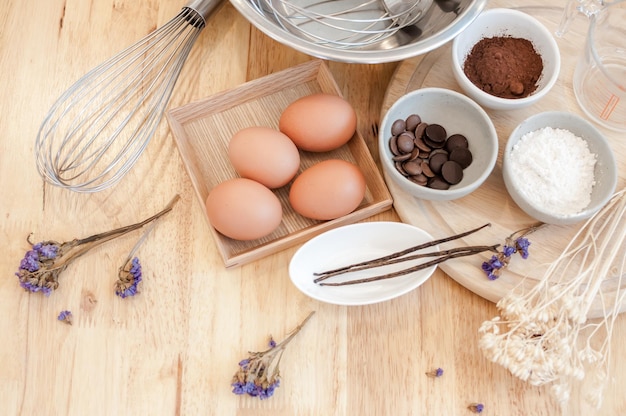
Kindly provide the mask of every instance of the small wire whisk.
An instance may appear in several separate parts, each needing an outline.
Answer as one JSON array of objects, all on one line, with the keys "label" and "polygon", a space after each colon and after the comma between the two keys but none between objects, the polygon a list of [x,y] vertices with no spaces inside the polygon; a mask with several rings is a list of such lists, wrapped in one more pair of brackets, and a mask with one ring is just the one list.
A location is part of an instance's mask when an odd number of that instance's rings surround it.
[{"label": "small wire whisk", "polygon": [[273,16],[276,22],[285,30],[313,43],[339,49],[363,48],[373,44],[379,43],[392,36],[402,29],[414,24],[421,19],[432,5],[433,0],[250,0],[261,14]]},{"label": "small wire whisk", "polygon": [[60,187],[83,193],[96,192],[113,186],[131,169],[152,138],[161,120],[175,84],[195,41],[206,24],[207,20],[221,0],[191,0],[174,18],[136,43],[96,67],[82,77],[60,96],[44,119],[38,133],[34,149],[38,171],[45,180]]}]

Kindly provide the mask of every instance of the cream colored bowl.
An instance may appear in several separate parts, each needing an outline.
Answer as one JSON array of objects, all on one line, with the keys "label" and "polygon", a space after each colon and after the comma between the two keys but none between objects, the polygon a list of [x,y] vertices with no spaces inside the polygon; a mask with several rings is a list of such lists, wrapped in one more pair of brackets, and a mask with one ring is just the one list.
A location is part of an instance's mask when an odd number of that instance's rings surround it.
[{"label": "cream colored bowl", "polygon": [[[549,224],[564,225],[576,223],[589,218],[603,207],[614,193],[617,182],[617,168],[615,158],[609,143],[602,133],[589,122],[573,113],[550,111],[531,116],[516,127],[508,139],[503,154],[503,176],[506,189],[514,201],[522,210],[535,219]],[[522,190],[516,177],[517,173],[511,165],[511,153],[514,147],[525,134],[544,128],[545,127],[567,130],[586,141],[590,152],[597,156],[594,172],[595,185],[592,190],[590,204],[579,212],[567,215],[551,212],[534,202],[536,198],[529,197],[528,193]]]},{"label": "cream colored bowl", "polygon": [[[546,95],[554,85],[560,72],[560,54],[558,46],[552,34],[540,21],[526,13],[518,10],[500,8],[484,11],[460,34],[455,38],[452,44],[452,68],[455,79],[466,94],[482,106],[490,109],[501,110],[510,110],[526,107],[534,104]],[[535,91],[525,98],[503,98],[492,95],[484,91],[472,83],[463,70],[466,59],[472,49],[482,38],[506,36],[526,39],[530,41],[543,60],[543,70]]]},{"label": "cream colored bowl", "polygon": [[[487,113],[476,103],[464,95],[451,90],[439,88],[423,88],[408,93],[397,100],[390,108],[384,116],[380,126],[378,144],[381,162],[386,180],[394,182],[404,191],[420,199],[433,200],[452,200],[466,196],[478,188],[489,176],[495,165],[498,153],[498,140],[495,128]],[[400,174],[396,168],[389,145],[391,134],[391,126],[396,119],[405,119],[416,112],[427,124],[441,124],[449,134],[459,133],[466,136],[474,160],[463,172],[463,178],[460,183],[453,185],[447,190],[432,189],[415,183]]]}]

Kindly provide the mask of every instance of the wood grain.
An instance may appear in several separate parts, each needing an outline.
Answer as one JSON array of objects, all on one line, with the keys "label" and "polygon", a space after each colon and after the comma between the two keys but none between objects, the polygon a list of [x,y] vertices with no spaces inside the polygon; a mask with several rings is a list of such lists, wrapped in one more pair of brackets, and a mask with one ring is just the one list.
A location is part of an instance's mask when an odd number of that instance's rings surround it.
[{"label": "wood grain", "polygon": [[[531,387],[484,359],[477,346],[477,327],[495,314],[493,304],[455,282],[440,270],[419,289],[390,302],[360,307],[343,307],[319,303],[304,296],[289,282],[287,267],[297,245],[232,270],[225,268],[167,123],[162,123],[155,138],[130,173],[115,188],[92,195],[75,194],[43,184],[34,165],[33,145],[40,122],[57,96],[83,73],[173,17],[186,2],[147,0],[44,1],[4,1],[0,6],[0,72],[2,76],[0,123],[4,130],[0,138],[0,208],[4,254],[0,258],[0,415],[255,415],[470,415],[465,406],[472,402],[484,402],[486,415],[617,415],[626,413],[626,403],[621,386],[626,382],[626,319],[618,317],[612,343],[611,374],[602,409],[590,410],[576,391],[567,409],[561,410],[546,388]],[[213,17],[198,40],[179,79],[169,108],[179,107],[311,59],[260,34],[227,3]],[[118,268],[139,236],[138,232],[107,244],[77,260],[62,275],[60,288],[48,297],[23,292],[14,275],[27,248],[26,237],[31,231],[35,240],[81,237],[140,220],[160,210],[176,193],[182,196],[174,211],[163,218],[138,252],[145,273],[138,297],[122,299],[112,293]],[[376,131],[387,85],[398,64],[358,65],[327,62],[340,90],[358,111],[360,132],[376,160]],[[281,338],[312,310],[318,312],[288,348],[281,363],[282,385],[270,400],[262,401],[231,394],[230,380],[247,351],[264,349],[269,335]],[[71,327],[56,320],[58,312],[71,309],[76,319]],[[367,220],[400,220],[394,211],[386,211]],[[423,374],[435,367],[443,367],[445,376],[434,380]]]}]

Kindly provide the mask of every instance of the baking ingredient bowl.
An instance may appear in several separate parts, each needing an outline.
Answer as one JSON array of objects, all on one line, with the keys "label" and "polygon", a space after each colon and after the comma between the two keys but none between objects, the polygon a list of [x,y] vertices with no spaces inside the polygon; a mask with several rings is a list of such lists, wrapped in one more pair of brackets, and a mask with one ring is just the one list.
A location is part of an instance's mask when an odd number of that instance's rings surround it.
[{"label": "baking ingredient bowl", "polygon": [[[484,11],[458,36],[452,41],[452,68],[455,79],[466,94],[484,107],[496,110],[511,110],[526,107],[535,103],[545,96],[554,85],[559,75],[561,58],[558,46],[552,34],[540,21],[526,13],[512,9],[498,8]],[[535,84],[537,88],[528,95],[521,94],[519,98],[502,98],[485,91],[469,79],[464,69],[467,58],[475,47],[482,39],[503,38],[524,39],[530,42],[535,51],[541,58],[543,66],[541,74]],[[518,69],[522,62],[517,51],[512,68]],[[502,81],[512,69],[502,69]],[[491,69],[496,65],[489,65]]]},{"label": "baking ingredient bowl", "polygon": [[[420,199],[440,201],[457,199],[467,195],[478,188],[489,176],[495,165],[498,153],[498,138],[493,123],[485,111],[476,103],[464,95],[451,90],[440,88],[424,88],[409,92],[394,102],[383,117],[379,130],[378,147],[384,174],[387,182],[391,181],[404,191]],[[462,170],[462,180],[446,189],[435,189],[417,183],[400,172],[390,144],[394,138],[392,127],[397,120],[404,120],[416,113],[424,124],[443,126],[449,141],[453,135],[461,135],[466,138],[467,148],[471,153],[471,163]],[[429,153],[419,155],[417,159],[430,163],[435,153],[440,153],[439,149]]]},{"label": "baking ingredient bowl", "polygon": [[[578,115],[566,112],[549,111],[536,114],[526,119],[515,128],[508,139],[503,154],[503,177],[507,191],[518,206],[531,217],[548,224],[565,225],[576,223],[590,217],[602,208],[613,195],[617,182],[617,168],[615,158],[609,143],[602,133],[589,122]],[[585,142],[588,152],[581,152],[580,146],[573,140],[580,140]],[[588,154],[595,155],[595,163],[588,163]],[[533,139],[540,146],[533,149]],[[587,203],[579,209],[575,206]]]},{"label": "baking ingredient bowl", "polygon": [[[486,6],[488,0],[422,0],[416,3],[387,0],[371,0],[367,1],[353,0],[331,1],[309,0],[231,0],[232,4],[251,24],[271,38],[285,45],[312,56],[335,61],[353,63],[368,63],[372,64],[399,61],[431,51],[451,40],[467,27],[480,13]],[[416,22],[399,30],[394,25],[385,9],[395,4],[415,6],[421,11]],[[375,33],[376,39],[361,39],[362,32]],[[381,27],[381,17],[385,20]],[[346,24],[346,19],[352,20]]]}]

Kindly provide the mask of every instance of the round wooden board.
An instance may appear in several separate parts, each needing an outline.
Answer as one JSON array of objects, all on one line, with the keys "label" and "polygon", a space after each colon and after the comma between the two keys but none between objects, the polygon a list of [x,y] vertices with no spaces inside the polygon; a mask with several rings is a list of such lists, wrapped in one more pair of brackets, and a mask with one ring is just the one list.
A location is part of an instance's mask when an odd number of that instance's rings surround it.
[{"label": "round wooden board", "polygon": [[[582,50],[588,22],[582,16],[577,18],[569,32],[561,38],[556,38],[560,48],[562,61],[560,76],[554,88],[542,101],[531,107],[507,112],[487,110],[497,130],[500,148],[497,164],[489,178],[478,190],[466,197],[453,201],[437,202],[420,200],[404,193],[389,180],[385,178],[394,200],[394,207],[403,221],[422,228],[430,233],[437,239],[462,232],[486,223],[491,226],[454,244],[490,244],[503,243],[505,238],[512,233],[536,223],[515,204],[506,191],[502,177],[502,150],[509,135],[518,123],[535,113],[552,110],[567,111],[584,116],[576,101],[572,88],[572,81],[575,64]],[[491,256],[486,254],[452,260],[441,265],[442,270],[467,289],[495,303],[507,293],[519,285],[532,285],[544,275],[547,265],[557,257],[583,223],[571,226],[545,226],[528,237],[531,242],[529,259],[514,256],[508,268],[500,278],[494,281],[488,280],[481,268],[482,262]],[[407,92],[424,87],[441,87],[462,92],[454,79],[451,69],[451,43],[434,51],[402,62],[398,67],[391,80],[383,102],[381,118],[394,101]],[[556,29],[561,17],[561,9],[556,7],[524,6],[519,9],[536,17],[552,31]],[[626,163],[626,144],[619,134],[604,128],[600,128],[610,141],[618,161],[620,175],[617,189],[623,188],[625,181],[624,170]],[[605,314],[598,300],[593,306],[588,317],[598,317]],[[507,7],[507,1],[498,1],[495,6]],[[626,310],[626,304],[622,304],[621,311]],[[624,286],[620,283],[609,286]],[[616,293],[616,288],[607,290]]]}]

